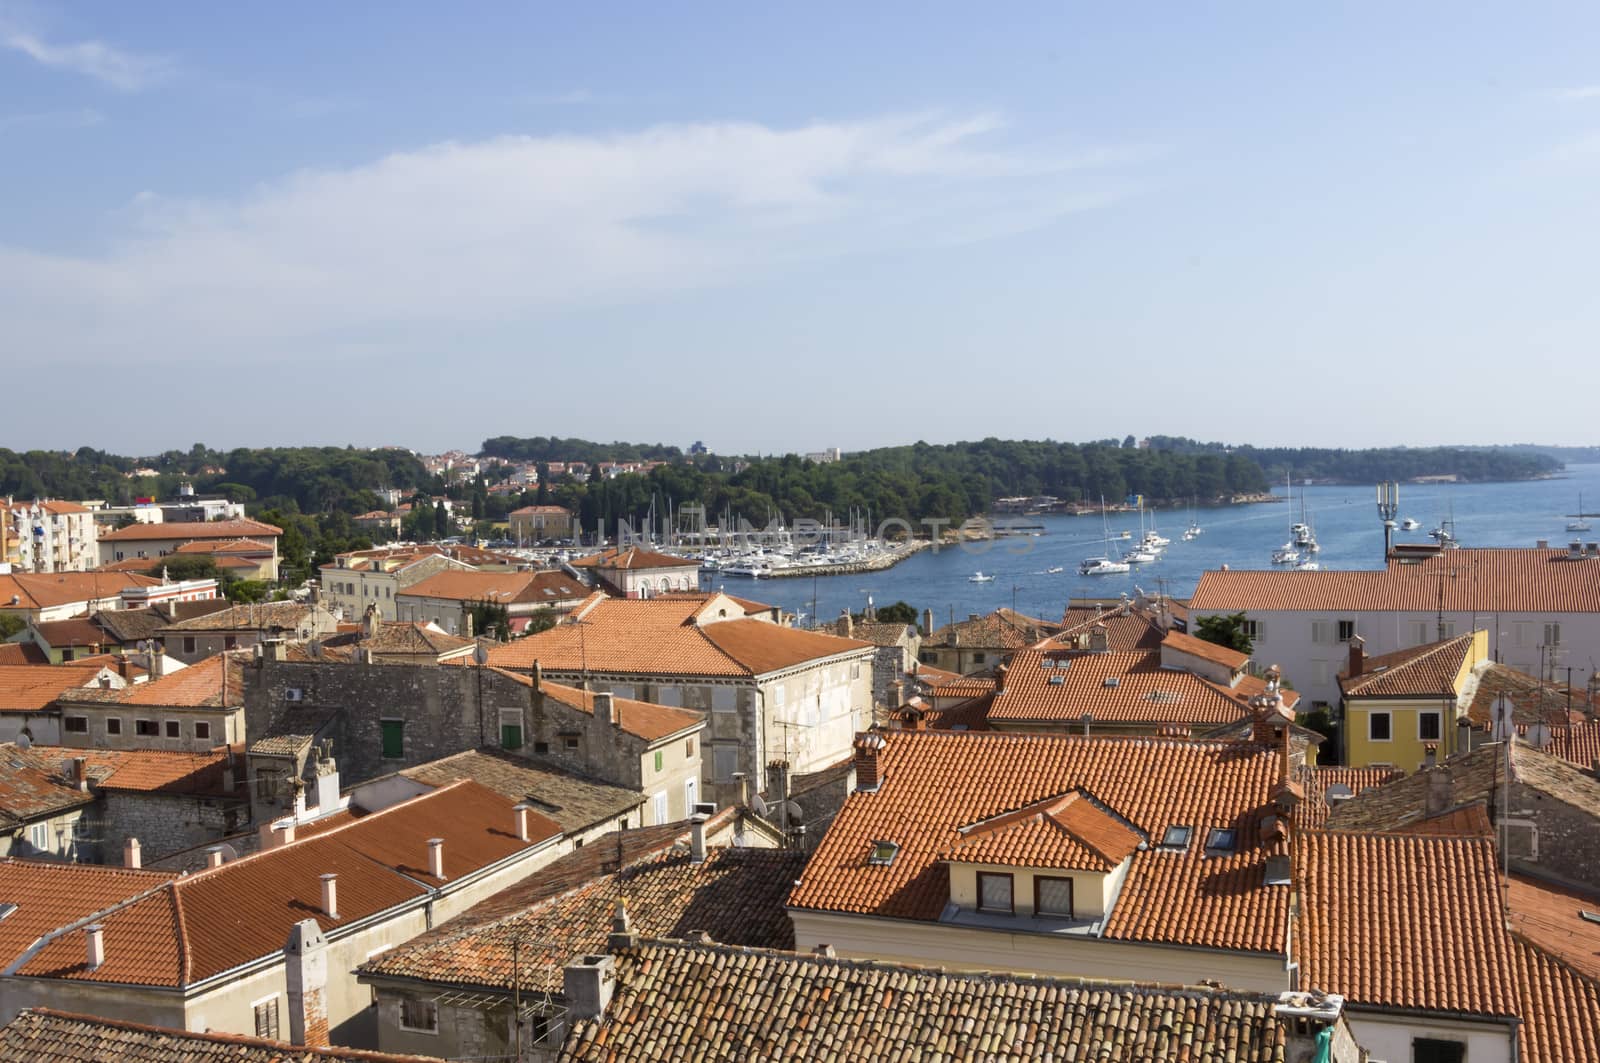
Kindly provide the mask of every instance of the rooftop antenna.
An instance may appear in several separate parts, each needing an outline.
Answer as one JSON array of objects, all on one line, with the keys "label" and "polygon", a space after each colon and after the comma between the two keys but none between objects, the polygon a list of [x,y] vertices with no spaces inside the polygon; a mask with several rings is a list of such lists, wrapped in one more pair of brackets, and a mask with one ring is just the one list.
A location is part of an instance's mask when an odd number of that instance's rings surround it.
[{"label": "rooftop antenna", "polygon": [[1384,558],[1386,565],[1390,556],[1394,531],[1396,527],[1395,519],[1398,513],[1399,485],[1394,481],[1385,481],[1377,485],[1377,509],[1384,526]]}]

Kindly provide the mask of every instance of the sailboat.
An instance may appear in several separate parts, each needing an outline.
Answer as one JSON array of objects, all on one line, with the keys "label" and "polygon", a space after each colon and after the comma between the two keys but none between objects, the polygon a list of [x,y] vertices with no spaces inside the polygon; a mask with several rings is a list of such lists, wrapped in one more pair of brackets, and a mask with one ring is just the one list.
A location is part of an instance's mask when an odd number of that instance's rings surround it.
[{"label": "sailboat", "polygon": [[1576,519],[1569,521],[1566,525],[1566,532],[1587,532],[1591,530],[1591,524],[1584,509],[1582,492],[1579,491],[1579,504],[1577,513],[1573,515]]},{"label": "sailboat", "polygon": [[1109,544],[1112,539],[1107,520],[1104,499],[1102,497],[1102,520],[1104,540],[1108,548],[1107,554],[1084,559],[1077,568],[1081,575],[1100,575],[1123,574],[1131,571],[1130,565],[1125,561],[1113,561],[1109,555]]},{"label": "sailboat", "polygon": [[[1291,524],[1292,547],[1296,550],[1308,554],[1313,554],[1321,550],[1306,513],[1306,499],[1304,487],[1302,487],[1302,503],[1300,520]],[[1292,480],[1286,475],[1286,488],[1288,492],[1288,499],[1292,504]]]},{"label": "sailboat", "polygon": [[979,583],[985,583],[992,582],[997,578],[993,575],[986,575],[980,570],[968,578],[968,582]]},{"label": "sailboat", "polygon": [[1200,536],[1203,532],[1203,528],[1198,524],[1197,517],[1197,510],[1192,502],[1189,525],[1182,535],[1183,541],[1191,541]]}]

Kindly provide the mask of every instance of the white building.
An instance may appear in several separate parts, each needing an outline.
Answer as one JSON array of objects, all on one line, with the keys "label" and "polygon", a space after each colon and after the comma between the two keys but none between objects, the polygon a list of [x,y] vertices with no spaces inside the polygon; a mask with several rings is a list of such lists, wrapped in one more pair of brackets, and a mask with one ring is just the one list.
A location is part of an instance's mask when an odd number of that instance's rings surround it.
[{"label": "white building", "polygon": [[98,529],[90,510],[74,502],[55,500],[24,502],[8,499],[4,511],[0,516],[0,562],[11,562],[14,571],[39,573],[87,571],[98,564]]}]

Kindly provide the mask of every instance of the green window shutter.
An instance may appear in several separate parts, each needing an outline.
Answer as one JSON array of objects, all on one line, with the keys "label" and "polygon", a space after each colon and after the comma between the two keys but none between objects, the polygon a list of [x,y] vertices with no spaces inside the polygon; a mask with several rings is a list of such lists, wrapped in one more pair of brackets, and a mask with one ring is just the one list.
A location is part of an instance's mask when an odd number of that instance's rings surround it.
[{"label": "green window shutter", "polygon": [[654,768],[657,773],[663,770],[663,753],[659,750],[654,753]]},{"label": "green window shutter", "polygon": [[385,720],[380,722],[381,731],[382,757],[388,759],[399,759],[404,757],[403,726],[403,721],[395,720]]},{"label": "green window shutter", "polygon": [[520,726],[515,724],[502,724],[501,731],[501,743],[503,748],[509,750],[521,749],[522,744],[522,730]]}]

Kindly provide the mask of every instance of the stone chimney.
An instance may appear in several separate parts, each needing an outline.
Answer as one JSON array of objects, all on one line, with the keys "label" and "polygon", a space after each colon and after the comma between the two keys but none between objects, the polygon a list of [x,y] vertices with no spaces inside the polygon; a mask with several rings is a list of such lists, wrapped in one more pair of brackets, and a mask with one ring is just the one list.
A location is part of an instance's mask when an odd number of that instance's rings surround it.
[{"label": "stone chimney", "polygon": [[823,943],[818,943],[813,950],[813,954],[821,958],[827,958],[831,959],[837,957],[837,953],[835,949],[831,944]]},{"label": "stone chimney", "polygon": [[563,995],[567,1003],[569,1015],[572,1020],[596,1019],[602,1016],[611,1000],[616,980],[613,957],[607,955],[582,955],[564,968]]},{"label": "stone chimney", "polygon": [[1103,623],[1095,623],[1091,629],[1089,636],[1089,652],[1102,653],[1108,652],[1109,648],[1107,629]]},{"label": "stone chimney", "polygon": [[205,849],[207,864],[207,868],[214,868],[222,866],[224,862],[224,852],[222,846],[218,845],[213,845]]},{"label": "stone chimney", "polygon": [[889,686],[889,708],[897,708],[905,703],[905,685],[904,681],[900,679],[896,679]]},{"label": "stone chimney", "polygon": [[750,796],[749,792],[748,777],[745,772],[733,772],[732,778],[739,787],[739,803],[741,807],[749,807],[749,800]]},{"label": "stone chimney", "polygon": [[853,636],[853,618],[848,609],[843,609],[837,624],[837,635],[848,638]]},{"label": "stone chimney", "polygon": [[526,843],[530,842],[529,813],[532,807],[525,803],[520,803],[513,808],[515,829],[516,835],[521,842]]},{"label": "stone chimney", "polygon": [[431,877],[441,880],[445,879],[443,860],[443,848],[444,840],[440,838],[433,838],[428,840],[428,847],[429,873]]},{"label": "stone chimney", "polygon": [[996,667],[995,672],[995,692],[997,695],[1005,692],[1005,687],[1008,669],[1007,665],[1003,663]]},{"label": "stone chimney", "polygon": [[1349,678],[1356,678],[1363,674],[1365,665],[1364,640],[1360,635],[1353,635],[1348,644],[1348,659],[1347,674]]},{"label": "stone chimney", "polygon": [[141,846],[137,838],[131,837],[125,841],[124,850],[124,867],[131,869],[141,869]]},{"label": "stone chimney", "polygon": [[614,696],[609,692],[596,692],[593,697],[594,716],[596,720],[614,726],[618,725],[618,719]]},{"label": "stone chimney", "polygon": [[337,873],[325,873],[320,876],[321,888],[321,903],[322,911],[331,919],[340,919],[337,903]]},{"label": "stone chimney", "polygon": [[74,787],[82,792],[86,792],[90,789],[87,771],[87,757],[78,756],[71,759],[71,781]]},{"label": "stone chimney", "polygon": [[104,939],[104,930],[101,924],[96,923],[85,927],[86,939],[86,965],[89,970],[96,970],[103,964],[105,956]]},{"label": "stone chimney", "polygon": [[369,604],[364,613],[361,626],[361,639],[375,639],[380,632],[380,620],[376,604]]},{"label": "stone chimney", "polygon": [[607,944],[608,952],[636,946],[638,939],[631,929],[631,923],[625,899],[618,898],[614,907],[614,913]]},{"label": "stone chimney", "polygon": [[1437,743],[1427,743],[1424,748],[1424,758],[1423,767],[1426,769],[1431,769],[1437,766],[1438,748]]},{"label": "stone chimney", "polygon": [[856,792],[876,792],[881,784],[878,759],[879,754],[886,744],[885,740],[881,735],[874,732],[866,732],[857,736],[854,742],[854,764],[857,781]]},{"label": "stone chimney", "polygon": [[165,648],[162,643],[153,640],[149,656],[149,670],[152,679],[164,677],[166,673]]},{"label": "stone chimney", "polygon": [[328,984],[327,942],[315,919],[306,919],[296,923],[291,930],[284,949],[290,1043],[307,1047],[325,1047],[329,1045],[329,1024],[326,999]]},{"label": "stone chimney", "polygon": [[1453,807],[1453,782],[1448,769],[1435,766],[1426,772],[1425,804],[1425,816],[1430,817],[1438,815]]},{"label": "stone chimney", "polygon": [[691,863],[700,864],[705,862],[707,854],[705,824],[711,817],[704,812],[696,812],[691,817],[691,827],[690,831],[691,845]]},{"label": "stone chimney", "polygon": [[931,609],[925,608],[922,615],[922,633],[924,637],[931,637],[934,631],[933,624],[933,614]]}]

